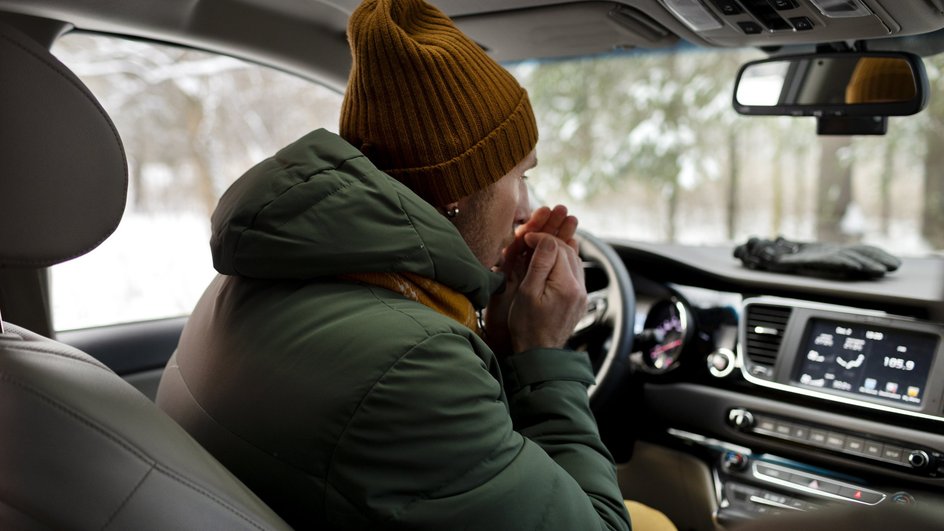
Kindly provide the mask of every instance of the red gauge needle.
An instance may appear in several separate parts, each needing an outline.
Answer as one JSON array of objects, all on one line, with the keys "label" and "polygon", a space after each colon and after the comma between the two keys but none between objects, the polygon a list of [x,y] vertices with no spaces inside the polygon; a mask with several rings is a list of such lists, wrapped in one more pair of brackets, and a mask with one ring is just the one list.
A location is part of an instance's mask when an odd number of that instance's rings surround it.
[{"label": "red gauge needle", "polygon": [[682,344],[682,339],[677,339],[670,342],[653,348],[650,352],[650,355],[653,356],[660,354],[668,350],[676,347]]}]

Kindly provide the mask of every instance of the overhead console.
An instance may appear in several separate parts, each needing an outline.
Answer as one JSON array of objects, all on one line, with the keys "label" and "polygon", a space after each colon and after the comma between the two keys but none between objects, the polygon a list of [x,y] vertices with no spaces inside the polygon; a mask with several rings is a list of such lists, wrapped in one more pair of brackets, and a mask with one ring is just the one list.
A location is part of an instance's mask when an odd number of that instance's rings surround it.
[{"label": "overhead console", "polygon": [[704,41],[719,46],[766,46],[883,38],[929,32],[944,26],[944,5],[935,0],[919,0],[904,2],[897,0],[659,0],[677,19]]},{"label": "overhead console", "polygon": [[944,0],[599,0],[563,1],[549,5],[539,0],[490,0],[472,4],[466,2],[453,6],[451,0],[440,0],[441,4],[461,29],[482,46],[491,56],[500,61],[589,55],[639,48],[661,48],[674,46],[680,38],[702,45],[729,47],[750,47],[830,43],[879,39],[928,33],[944,27]]},{"label": "overhead console", "polygon": [[784,299],[763,297],[746,300],[740,326],[740,364],[744,377],[753,383],[824,400],[914,417],[943,421],[944,362],[938,362],[944,355],[944,326],[863,310]]}]

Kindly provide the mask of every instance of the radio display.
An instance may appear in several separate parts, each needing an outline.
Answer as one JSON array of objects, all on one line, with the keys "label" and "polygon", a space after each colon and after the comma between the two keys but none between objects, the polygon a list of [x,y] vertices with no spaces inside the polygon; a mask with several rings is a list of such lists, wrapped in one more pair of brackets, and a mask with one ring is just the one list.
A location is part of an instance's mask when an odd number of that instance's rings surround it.
[{"label": "radio display", "polygon": [[821,319],[811,319],[797,364],[795,380],[803,386],[864,396],[912,406],[921,406],[938,340],[937,335]]}]

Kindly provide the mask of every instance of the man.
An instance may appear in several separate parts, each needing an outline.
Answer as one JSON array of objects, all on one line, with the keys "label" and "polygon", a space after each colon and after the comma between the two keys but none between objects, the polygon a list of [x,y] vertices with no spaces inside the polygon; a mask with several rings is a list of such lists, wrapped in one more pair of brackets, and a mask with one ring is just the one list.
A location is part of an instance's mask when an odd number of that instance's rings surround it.
[{"label": "man", "polygon": [[[562,348],[587,303],[582,269],[573,237],[577,222],[563,207],[530,211],[524,173],[535,165],[536,125],[526,93],[518,83],[436,9],[420,0],[367,0],[352,14],[348,34],[355,59],[341,116],[341,138],[320,129],[305,136],[243,175],[223,196],[213,216],[211,246],[218,275],[196,307],[161,383],[157,402],[291,524],[299,528],[362,529],[626,530],[630,528],[611,458],[598,435],[585,392],[594,377],[585,355]],[[475,311],[487,305],[485,328],[480,331]]]}]

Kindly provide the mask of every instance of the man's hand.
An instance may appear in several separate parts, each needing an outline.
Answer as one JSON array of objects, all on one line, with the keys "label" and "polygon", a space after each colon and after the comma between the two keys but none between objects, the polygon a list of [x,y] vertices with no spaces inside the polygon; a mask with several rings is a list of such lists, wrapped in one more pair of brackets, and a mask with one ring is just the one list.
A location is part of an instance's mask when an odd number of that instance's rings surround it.
[{"label": "man's hand", "polygon": [[559,205],[552,209],[545,206],[535,210],[528,221],[517,228],[515,240],[503,252],[503,260],[499,270],[506,276],[506,283],[503,291],[493,296],[485,312],[485,328],[487,342],[495,353],[511,353],[512,346],[508,325],[509,310],[521,280],[527,272],[533,251],[525,242],[524,238],[528,234],[538,232],[556,236],[576,251],[577,244],[574,238],[578,222],[577,218],[569,215],[566,207]]},{"label": "man's hand", "polygon": [[509,310],[508,324],[513,352],[519,352],[534,348],[559,348],[565,345],[580,318],[585,314],[587,298],[581,259],[574,248],[549,234],[533,232],[524,236],[524,242],[534,251],[527,271],[518,288]]},{"label": "man's hand", "polygon": [[516,237],[512,244],[504,250],[502,269],[507,275],[512,272],[517,273],[520,279],[527,269],[532,251],[525,243],[524,238],[529,233],[543,233],[555,236],[577,251],[578,247],[574,237],[577,229],[578,221],[576,217],[568,214],[567,208],[562,205],[556,205],[553,210],[545,206],[535,210],[528,221],[516,229]]}]

